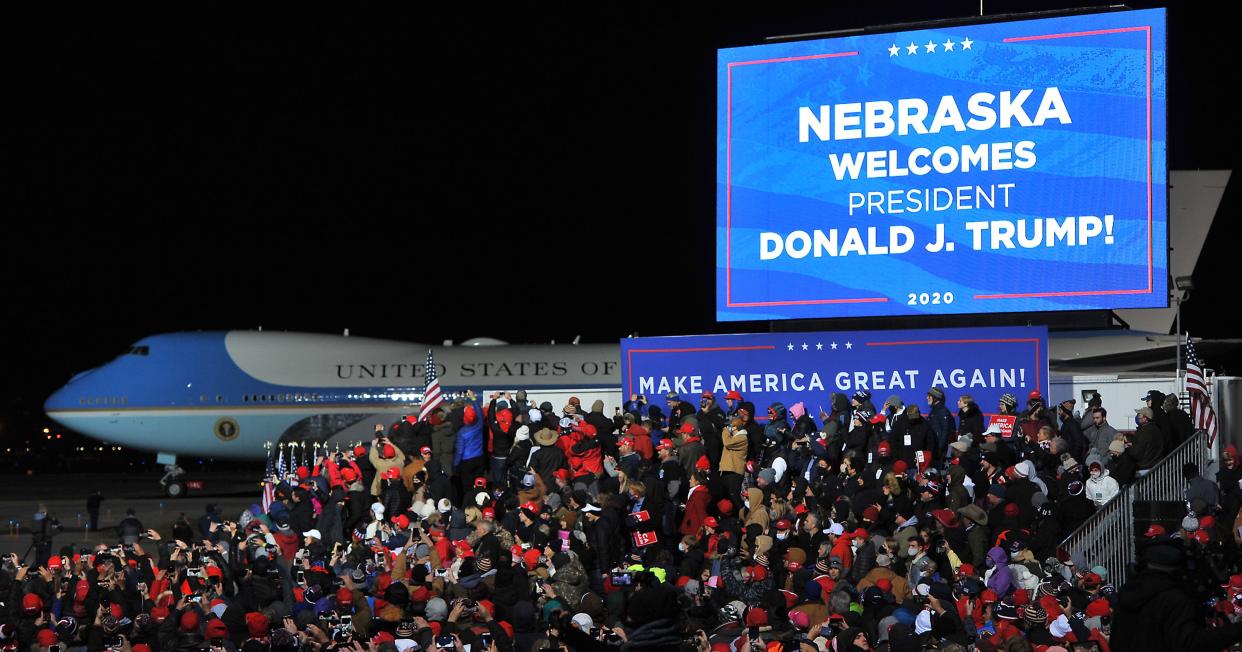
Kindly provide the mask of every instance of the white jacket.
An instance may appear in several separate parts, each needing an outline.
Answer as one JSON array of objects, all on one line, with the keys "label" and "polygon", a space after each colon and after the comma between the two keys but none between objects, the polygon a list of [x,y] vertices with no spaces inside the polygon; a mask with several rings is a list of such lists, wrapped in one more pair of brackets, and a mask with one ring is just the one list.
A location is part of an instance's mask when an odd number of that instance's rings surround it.
[{"label": "white jacket", "polygon": [[1098,478],[1088,478],[1086,482],[1086,491],[1088,498],[1092,500],[1097,507],[1101,507],[1119,493],[1119,485],[1116,480],[1112,478],[1107,470],[1104,470]]}]

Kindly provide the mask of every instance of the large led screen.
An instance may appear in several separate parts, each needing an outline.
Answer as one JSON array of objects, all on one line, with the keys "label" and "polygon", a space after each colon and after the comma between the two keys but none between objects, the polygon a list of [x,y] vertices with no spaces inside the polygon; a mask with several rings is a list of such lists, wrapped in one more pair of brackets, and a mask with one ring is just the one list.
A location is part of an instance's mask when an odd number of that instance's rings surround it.
[{"label": "large led screen", "polygon": [[729,48],[718,51],[717,214],[717,318],[722,321],[930,314],[1051,311],[1167,306],[1167,239],[1165,113],[1165,11],[1154,9],[959,26]]}]

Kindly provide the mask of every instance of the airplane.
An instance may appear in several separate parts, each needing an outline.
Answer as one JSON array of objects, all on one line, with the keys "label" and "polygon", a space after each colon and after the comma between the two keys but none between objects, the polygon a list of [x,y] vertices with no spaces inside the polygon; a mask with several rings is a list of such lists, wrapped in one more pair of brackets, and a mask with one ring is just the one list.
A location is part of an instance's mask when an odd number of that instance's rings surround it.
[{"label": "airplane", "polygon": [[160,334],[141,339],[109,363],[77,374],[47,399],[43,408],[50,418],[69,429],[106,442],[159,453],[159,463],[174,464],[177,455],[237,459],[266,459],[269,442],[317,443],[343,447],[372,439],[375,424],[392,424],[405,415],[417,415],[423,397],[428,350],[433,353],[441,389],[447,396],[473,390],[482,398],[495,391],[524,389],[535,404],[549,400],[558,412],[573,395],[589,408],[596,399],[604,401],[608,412],[621,405],[618,345],[510,345],[488,338],[471,339],[458,346],[433,346],[345,335],[235,330]]}]

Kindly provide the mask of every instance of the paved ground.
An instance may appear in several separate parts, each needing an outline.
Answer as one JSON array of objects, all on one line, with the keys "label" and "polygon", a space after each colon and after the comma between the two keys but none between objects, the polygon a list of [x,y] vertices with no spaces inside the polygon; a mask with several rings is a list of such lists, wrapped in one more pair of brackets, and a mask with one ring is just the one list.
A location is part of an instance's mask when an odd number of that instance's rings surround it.
[{"label": "paved ground", "polygon": [[12,552],[23,553],[30,544],[29,528],[37,503],[46,503],[50,515],[59,519],[65,530],[54,539],[54,547],[116,541],[114,531],[86,532],[86,497],[97,489],[104,495],[100,518],[104,526],[114,525],[124,517],[128,508],[133,508],[144,526],[155,528],[167,537],[179,513],[184,513],[195,526],[207,503],[220,504],[227,518],[232,519],[259,500],[260,490],[257,477],[251,472],[215,472],[188,476],[205,482],[203,491],[191,491],[185,498],[171,499],[164,497],[159,481],[161,472],[123,474],[115,473],[11,476],[0,484],[0,555]]}]

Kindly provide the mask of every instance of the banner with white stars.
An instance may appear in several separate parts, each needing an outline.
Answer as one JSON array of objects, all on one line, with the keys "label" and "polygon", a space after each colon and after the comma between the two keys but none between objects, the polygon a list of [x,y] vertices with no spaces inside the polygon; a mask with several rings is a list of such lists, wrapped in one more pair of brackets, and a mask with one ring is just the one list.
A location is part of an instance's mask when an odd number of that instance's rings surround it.
[{"label": "banner with white stars", "polygon": [[718,50],[717,225],[717,317],[720,321],[1162,307],[1167,305],[1167,219],[1165,9],[1149,9],[958,26],[730,48]]},{"label": "banner with white stars", "polygon": [[703,392],[712,392],[722,404],[728,390],[735,390],[754,403],[760,415],[766,414],[766,406],[779,401],[788,406],[802,400],[815,416],[819,406],[830,406],[829,395],[835,391],[851,397],[858,388],[870,391],[877,406],[894,393],[906,402],[926,406],[926,393],[934,386],[944,390],[951,406],[961,394],[970,394],[987,413],[995,410],[1003,393],[1013,394],[1023,406],[1030,391],[1037,390],[1048,396],[1048,351],[1046,326],[949,329],[818,332],[631,338],[621,340],[623,395],[641,395],[662,406],[669,391],[695,403]]}]

